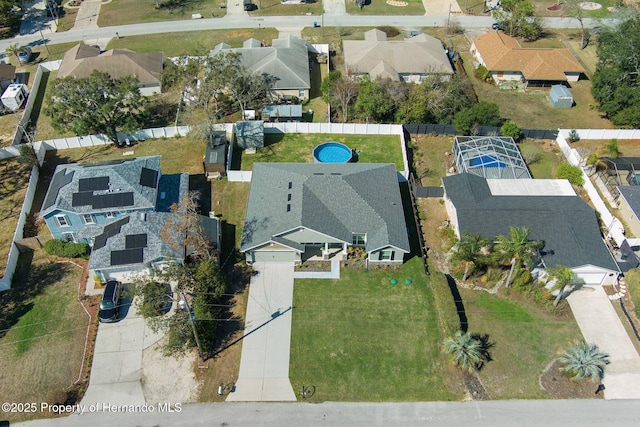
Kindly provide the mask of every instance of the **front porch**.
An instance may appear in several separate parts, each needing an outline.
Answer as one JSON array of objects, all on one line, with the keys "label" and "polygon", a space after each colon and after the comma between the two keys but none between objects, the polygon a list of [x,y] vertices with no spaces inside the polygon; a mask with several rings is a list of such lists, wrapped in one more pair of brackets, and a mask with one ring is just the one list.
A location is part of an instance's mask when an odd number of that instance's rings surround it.
[{"label": "front porch", "polygon": [[332,260],[343,261],[347,259],[347,243],[326,243],[323,245],[305,245],[305,252],[301,254],[301,259],[303,263],[307,261],[334,261]]}]

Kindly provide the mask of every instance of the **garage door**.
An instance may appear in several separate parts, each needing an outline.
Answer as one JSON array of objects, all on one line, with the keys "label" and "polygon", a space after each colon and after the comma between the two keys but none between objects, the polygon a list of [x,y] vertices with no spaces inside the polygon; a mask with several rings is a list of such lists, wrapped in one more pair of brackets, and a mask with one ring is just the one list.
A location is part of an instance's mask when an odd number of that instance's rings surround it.
[{"label": "garage door", "polygon": [[600,285],[604,279],[605,278],[605,274],[601,273],[579,273],[578,272],[577,277],[583,279],[586,285]]},{"label": "garage door", "polygon": [[255,251],[254,254],[254,262],[286,262],[293,263],[296,258],[296,253],[293,251]]}]

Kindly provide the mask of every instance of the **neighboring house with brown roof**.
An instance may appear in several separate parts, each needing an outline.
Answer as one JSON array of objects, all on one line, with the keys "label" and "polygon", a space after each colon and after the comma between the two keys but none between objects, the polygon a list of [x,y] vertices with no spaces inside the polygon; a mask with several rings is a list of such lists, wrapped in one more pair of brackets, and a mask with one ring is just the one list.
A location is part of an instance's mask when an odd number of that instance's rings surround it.
[{"label": "neighboring house with brown roof", "polygon": [[0,64],[0,89],[3,91],[15,80],[16,68],[15,66],[8,64]]},{"label": "neighboring house with brown roof", "polygon": [[509,36],[500,31],[489,31],[473,40],[470,50],[480,64],[487,68],[498,85],[502,84],[506,81],[519,81],[528,86],[548,86],[570,82],[576,82],[585,71],[582,66],[567,48],[522,48],[516,39]]},{"label": "neighboring house with brown roof", "polygon": [[70,76],[77,78],[88,78],[94,70],[106,72],[113,78],[120,78],[128,76],[133,76],[137,77],[141,94],[146,96],[161,92],[161,76],[163,65],[163,52],[145,53],[136,53],[127,49],[112,49],[101,53],[99,48],[80,43],[69,50],[65,54],[57,74],[59,78]]},{"label": "neighboring house with brown roof", "polygon": [[405,40],[388,40],[385,32],[375,29],[365,32],[365,40],[343,40],[343,46],[346,74],[358,76],[368,75],[372,80],[378,78],[389,78],[393,80],[413,82],[418,83],[430,76],[435,75],[450,77],[454,72],[448,57],[442,44],[439,40],[423,33]]}]

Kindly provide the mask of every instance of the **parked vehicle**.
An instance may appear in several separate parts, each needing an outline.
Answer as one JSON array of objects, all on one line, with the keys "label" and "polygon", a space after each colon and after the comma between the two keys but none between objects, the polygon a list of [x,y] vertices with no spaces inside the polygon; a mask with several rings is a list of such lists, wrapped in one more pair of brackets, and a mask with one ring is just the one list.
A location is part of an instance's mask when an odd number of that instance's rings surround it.
[{"label": "parked vehicle", "polygon": [[31,57],[32,53],[32,51],[30,47],[26,46],[22,47],[18,53],[18,59],[20,63],[21,64],[28,63]]},{"label": "parked vehicle", "polygon": [[118,320],[120,302],[122,291],[122,284],[114,279],[106,283],[104,294],[100,303],[98,316],[100,322],[113,322]]}]

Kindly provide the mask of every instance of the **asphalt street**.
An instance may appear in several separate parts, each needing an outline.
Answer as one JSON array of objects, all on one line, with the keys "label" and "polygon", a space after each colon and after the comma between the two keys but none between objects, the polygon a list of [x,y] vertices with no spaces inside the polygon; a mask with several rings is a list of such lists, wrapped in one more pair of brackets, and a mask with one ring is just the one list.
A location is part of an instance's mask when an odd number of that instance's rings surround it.
[{"label": "asphalt street", "polygon": [[163,407],[146,408],[147,412],[127,412],[117,411],[74,415],[64,418],[40,420],[11,425],[27,427],[109,427],[120,426],[159,427],[173,426],[188,427],[211,426],[280,426],[284,425],[336,427],[341,426],[360,427],[393,426],[400,425],[404,426],[489,427],[579,427],[598,426],[635,427],[640,425],[640,400],[563,400],[559,401],[537,400],[531,401],[438,402],[424,403],[324,403],[315,404],[301,403],[236,403],[176,405]]}]

